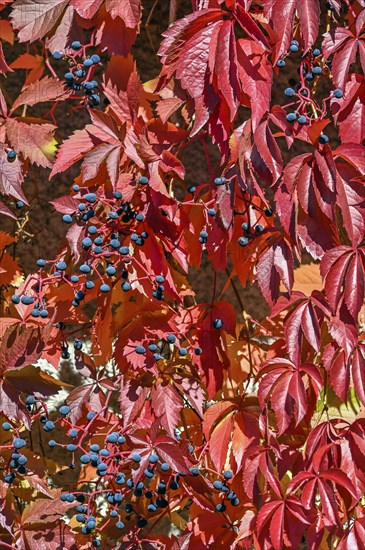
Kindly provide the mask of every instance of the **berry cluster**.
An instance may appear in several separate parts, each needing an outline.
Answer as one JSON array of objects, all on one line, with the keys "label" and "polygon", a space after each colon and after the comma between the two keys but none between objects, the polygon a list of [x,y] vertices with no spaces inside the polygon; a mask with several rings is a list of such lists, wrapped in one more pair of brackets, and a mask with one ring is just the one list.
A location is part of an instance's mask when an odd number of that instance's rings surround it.
[{"label": "berry cluster", "polygon": [[[47,317],[48,313],[44,296],[47,285],[62,281],[72,286],[75,291],[72,305],[77,308],[85,298],[87,291],[95,288],[95,283],[91,276],[95,275],[101,283],[99,289],[101,293],[107,293],[112,289],[107,280],[114,279],[120,275],[122,282],[121,287],[123,291],[127,292],[132,289],[128,264],[138,263],[140,268],[150,280],[153,291],[152,295],[159,300],[164,300],[164,278],[161,274],[153,278],[146,269],[133,255],[133,246],[142,247],[149,236],[146,230],[137,231],[137,227],[144,223],[145,215],[141,212],[136,212],[129,202],[123,200],[121,191],[115,191],[112,198],[98,197],[93,191],[81,195],[79,186],[74,184],[73,189],[78,195],[73,196],[79,201],[77,209],[73,214],[63,214],[63,221],[67,224],[74,222],[83,225],[82,254],[77,273],[68,274],[68,264],[65,260],[47,261],[41,258],[37,260],[38,273],[31,278],[21,294],[16,294],[11,297],[14,304],[34,305],[31,313],[32,317]],[[142,185],[148,184],[148,178],[141,176],[138,181]]]},{"label": "berry cluster", "polygon": [[100,63],[101,59],[99,55],[95,53],[91,55],[86,55],[86,49],[92,44],[83,45],[78,41],[72,41],[71,46],[65,52],[55,51],[52,53],[54,59],[58,61],[62,59],[67,60],[70,69],[64,74],[64,78],[68,86],[77,92],[81,92],[85,98],[85,102],[90,107],[94,107],[100,104],[101,101],[98,82],[92,78],[96,68]]},{"label": "berry cluster", "polygon": [[[287,113],[286,120],[291,124],[297,123],[299,126],[310,124],[319,119],[323,119],[326,115],[327,111],[327,101],[333,97],[339,99],[343,97],[343,91],[337,88],[333,90],[330,95],[322,100],[321,106],[315,98],[319,79],[322,75],[329,76],[329,69],[328,64],[324,62],[322,52],[316,48],[307,53],[301,61],[299,71],[299,83],[294,79],[289,79],[289,86],[284,90],[284,94],[287,98],[291,98],[292,102],[286,105],[285,108],[296,107]],[[300,48],[299,42],[293,39],[289,48],[289,52],[298,52]],[[320,144],[326,144],[329,140],[328,136],[322,132],[318,140]],[[281,59],[276,62],[279,68],[285,67],[285,60]]]}]

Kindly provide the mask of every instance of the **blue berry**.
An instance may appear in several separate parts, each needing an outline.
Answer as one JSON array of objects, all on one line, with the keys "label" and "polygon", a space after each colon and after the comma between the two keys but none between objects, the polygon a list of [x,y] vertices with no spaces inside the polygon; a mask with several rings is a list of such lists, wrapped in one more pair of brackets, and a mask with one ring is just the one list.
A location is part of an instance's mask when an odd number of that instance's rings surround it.
[{"label": "blue berry", "polygon": [[52,448],[56,446],[56,441],[54,440],[50,440],[48,443],[49,447],[50,447]]},{"label": "blue berry", "polygon": [[58,271],[62,271],[66,270],[67,266],[65,262],[64,261],[60,261],[56,263],[56,268]]},{"label": "blue berry", "polygon": [[295,93],[295,90],[293,88],[289,87],[284,90],[284,95],[288,97],[292,97]]},{"label": "blue berry", "polygon": [[18,295],[14,295],[11,297],[12,303],[17,304],[21,303],[20,302],[20,297]]},{"label": "blue berry", "polygon": [[282,60],[278,60],[276,64],[277,66],[277,67],[281,68],[285,67],[285,60],[281,59]]},{"label": "blue berry", "polygon": [[15,479],[16,475],[13,473],[9,474],[6,474],[4,478],[5,482],[10,484]]},{"label": "blue berry", "polygon": [[292,52],[297,52],[299,51],[299,47],[294,44],[292,44],[291,46],[290,44],[289,50]]},{"label": "blue berry", "polygon": [[28,405],[32,405],[36,403],[36,400],[34,396],[30,395],[28,396],[27,396],[26,400],[26,404]]},{"label": "blue berry", "polygon": [[110,286],[106,284],[102,284],[100,287],[100,291],[104,293],[106,293],[110,291]]},{"label": "blue berry", "polygon": [[110,452],[106,449],[105,448],[100,450],[99,455],[103,457],[107,457],[110,456]]},{"label": "blue berry", "polygon": [[91,59],[94,64],[96,64],[100,62],[100,58],[99,55],[95,54],[93,54],[90,59]]},{"label": "blue berry", "polygon": [[119,436],[118,439],[118,443],[120,444],[124,444],[126,442],[126,438],[123,436]]},{"label": "blue berry", "polygon": [[161,470],[165,472],[169,471],[170,467],[169,464],[165,463],[162,463],[161,466]]},{"label": "blue berry", "polygon": [[149,458],[149,462],[152,464],[157,463],[159,459],[159,458],[156,454],[152,454]]},{"label": "blue berry", "polygon": [[67,446],[67,450],[70,452],[74,452],[76,449],[77,448],[76,445],[75,445],[71,443],[72,444],[68,444]]},{"label": "blue berry", "polygon": [[100,471],[106,471],[108,467],[107,464],[103,463],[99,463],[101,464],[98,464],[97,469]]},{"label": "blue berry", "polygon": [[131,286],[129,282],[125,281],[124,281],[121,286],[122,290],[126,292],[130,290],[131,288]]},{"label": "blue berry", "polygon": [[145,469],[144,471],[144,475],[148,478],[152,479],[154,476],[154,471],[150,469]]},{"label": "blue berry", "polygon": [[89,67],[93,65],[93,61],[89,58],[88,58],[84,60],[83,65],[88,68]]},{"label": "blue berry", "polygon": [[216,179],[215,177],[214,184],[218,186],[225,184],[223,183],[225,183],[225,179],[221,177],[217,177]]},{"label": "blue berry", "polygon": [[40,313],[38,309],[32,309],[31,314],[31,316],[36,318],[40,316]]},{"label": "blue berry", "polygon": [[175,335],[171,334],[170,333],[167,337],[167,342],[172,344],[175,343],[176,339]]},{"label": "blue berry", "polygon": [[35,298],[32,297],[27,295],[23,295],[21,298],[21,302],[25,305],[29,305],[35,302]]},{"label": "blue berry", "polygon": [[54,429],[55,428],[55,424],[52,421],[48,420],[44,425],[44,429],[48,430],[49,431]]},{"label": "blue berry", "polygon": [[85,264],[82,264],[79,269],[80,271],[81,272],[86,274],[90,273],[91,269],[89,265]]},{"label": "blue berry", "polygon": [[90,450],[95,453],[99,451],[100,450],[100,446],[97,444],[91,444],[90,446]]},{"label": "blue berry", "polygon": [[198,476],[200,472],[198,467],[193,467],[191,468],[190,469],[190,473],[194,476]]},{"label": "blue berry", "polygon": [[255,232],[260,233],[264,231],[264,227],[260,224],[256,224],[255,228]]},{"label": "blue berry", "polygon": [[53,52],[52,55],[55,60],[58,60],[62,58],[62,56],[61,52],[56,50],[56,51]]},{"label": "blue berry", "polygon": [[87,237],[83,239],[82,242],[83,247],[86,249],[90,248],[92,245],[93,244],[91,239],[88,237]]},{"label": "blue berry", "polygon": [[194,349],[195,356],[196,355],[201,355],[202,353],[202,348],[198,347]]},{"label": "blue berry", "polygon": [[157,508],[154,504],[150,504],[147,506],[147,510],[150,512],[154,512],[158,509]]},{"label": "blue berry", "polygon": [[116,528],[119,529],[123,529],[124,527],[124,523],[122,521],[118,521],[117,523],[116,521]]},{"label": "blue berry", "polygon": [[297,120],[297,116],[296,113],[292,112],[286,115],[286,120],[290,123],[292,123],[296,121]]},{"label": "blue berry", "polygon": [[179,355],[182,356],[186,356],[187,354],[187,349],[182,347],[182,348],[179,349]]},{"label": "blue berry", "polygon": [[94,288],[95,285],[93,281],[86,281],[85,286],[87,289],[91,289]]},{"label": "blue berry", "polygon": [[65,79],[71,81],[74,79],[74,76],[72,72],[67,72],[64,76]]},{"label": "blue berry", "polygon": [[301,115],[298,119],[298,123],[302,125],[305,124],[306,124],[307,120],[307,117],[305,115]]},{"label": "blue berry", "polygon": [[87,207],[86,206],[84,203],[80,203],[78,206],[78,210],[81,212],[85,211]]},{"label": "blue berry", "polygon": [[203,239],[207,239],[208,235],[207,231],[203,230],[200,233],[200,237]]},{"label": "blue berry", "polygon": [[154,352],[158,350],[158,348],[156,344],[150,344],[148,347],[149,351]]},{"label": "blue berry", "polygon": [[314,57],[319,57],[317,56],[321,55],[321,51],[318,49],[314,49],[313,52],[312,51]]},{"label": "blue berry", "polygon": [[87,193],[84,198],[90,203],[95,203],[97,199],[97,197],[95,193]]},{"label": "blue berry", "polygon": [[8,422],[4,422],[2,425],[3,430],[8,431],[11,429],[11,424]]},{"label": "blue berry", "polygon": [[213,482],[213,487],[217,490],[221,491],[223,486],[221,481],[217,480]]},{"label": "blue berry", "polygon": [[243,247],[247,245],[249,241],[248,241],[247,237],[239,237],[238,240],[238,244]]},{"label": "blue berry", "polygon": [[74,428],[72,428],[69,433],[70,437],[72,438],[76,438],[78,434],[78,430]]},{"label": "blue berry", "polygon": [[196,191],[196,187],[194,186],[189,186],[188,191],[188,192],[192,194]]},{"label": "blue berry", "polygon": [[216,214],[216,210],[213,208],[209,208],[207,212],[208,212],[208,215],[214,217]]},{"label": "blue berry", "polygon": [[38,267],[44,267],[46,265],[46,261],[43,259],[38,259],[37,262]]},{"label": "blue berry", "polygon": [[80,458],[80,462],[83,464],[87,464],[89,463],[91,459],[89,455],[85,454],[83,454]]},{"label": "blue berry", "polygon": [[118,200],[121,199],[122,199],[122,192],[120,191],[114,191],[113,193],[113,197]]},{"label": "blue berry", "polygon": [[58,409],[60,414],[65,415],[65,417],[68,413],[69,415],[70,409],[71,408],[67,405],[64,405],[62,406]]},{"label": "blue berry", "polygon": [[117,239],[112,239],[110,242],[110,246],[115,249],[120,247],[120,241]]},{"label": "blue berry", "polygon": [[145,176],[140,176],[138,180],[139,183],[143,185],[145,185],[149,183],[149,179]]},{"label": "blue berry", "polygon": [[145,347],[141,345],[137,345],[139,346],[136,346],[135,351],[137,354],[144,354],[146,351]]},{"label": "blue berry", "polygon": [[338,100],[339,99],[343,97],[343,91],[339,89],[335,89],[333,92],[334,98],[335,96]]},{"label": "blue berry", "polygon": [[71,47],[76,50],[81,48],[81,43],[78,41],[74,41],[71,43]]},{"label": "blue berry", "polygon": [[20,209],[24,207],[24,202],[19,200],[20,201],[16,201],[16,208]]},{"label": "blue berry", "polygon": [[329,137],[327,135],[323,134],[319,137],[319,143],[321,144],[325,144],[329,141]]},{"label": "blue berry", "polygon": [[232,479],[233,475],[234,474],[230,471],[228,470],[224,472],[223,475],[226,480]]},{"label": "blue berry", "polygon": [[13,445],[15,449],[19,449],[25,446],[26,445],[26,441],[24,439],[20,438],[14,438],[13,443]]},{"label": "blue berry", "polygon": [[96,413],[92,411],[90,411],[88,412],[86,417],[88,421],[91,421],[96,415]]},{"label": "blue berry", "polygon": [[219,318],[216,318],[213,322],[213,327],[217,329],[219,329],[223,327],[223,320]]},{"label": "blue berry", "polygon": [[322,68],[318,66],[314,67],[313,66],[312,72],[314,75],[318,75],[322,74]]},{"label": "blue berry", "polygon": [[119,253],[122,255],[129,255],[130,251],[128,246],[123,246],[119,248]]},{"label": "blue berry", "polygon": [[141,457],[140,454],[136,453],[135,453],[133,454],[132,454],[131,458],[133,462],[139,463],[141,461]]},{"label": "blue berry", "polygon": [[155,277],[155,281],[159,284],[162,284],[165,280],[163,276],[159,275]]},{"label": "blue berry", "polygon": [[116,443],[118,440],[118,433],[114,432],[108,434],[107,439],[106,437],[107,442],[112,443]]},{"label": "blue berry", "polygon": [[226,510],[226,506],[222,503],[220,503],[216,505],[216,511],[221,512],[227,511]]}]

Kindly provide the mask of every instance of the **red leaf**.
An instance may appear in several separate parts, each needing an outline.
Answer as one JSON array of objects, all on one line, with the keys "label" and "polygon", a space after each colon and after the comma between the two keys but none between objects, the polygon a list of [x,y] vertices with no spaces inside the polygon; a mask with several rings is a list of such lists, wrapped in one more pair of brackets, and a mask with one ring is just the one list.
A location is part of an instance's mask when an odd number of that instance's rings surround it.
[{"label": "red leaf", "polygon": [[39,103],[64,99],[69,96],[71,92],[65,88],[65,83],[52,77],[47,76],[31,84],[25,88],[14,102],[11,109],[10,114],[14,112],[19,107],[23,105],[32,106]]},{"label": "red leaf", "polygon": [[21,186],[23,182],[22,166],[20,162],[17,158],[10,163],[4,150],[5,149],[0,148],[0,192],[4,194],[23,201],[28,204],[27,200],[22,190]]},{"label": "red leaf", "polygon": [[12,22],[14,27],[19,30],[18,37],[21,42],[29,41],[32,42],[37,39],[44,37],[53,28],[55,23],[61,15],[67,5],[69,0],[16,0],[13,4],[13,10],[11,14]]},{"label": "red leaf", "polygon": [[113,19],[120,17],[125,23],[126,27],[133,28],[137,27],[139,23],[140,19],[141,4],[140,0],[124,0],[121,2],[118,0],[106,0],[106,8],[109,13]]},{"label": "red leaf", "polygon": [[13,213],[4,203],[0,201],[0,214],[1,214],[16,220],[17,218]]},{"label": "red leaf", "polygon": [[54,138],[54,133],[56,129],[54,125],[46,123],[40,119],[36,119],[27,117],[8,119],[6,121],[6,129],[8,140],[13,148],[31,162],[44,167],[51,167],[53,158],[56,150],[56,141]]},{"label": "red leaf", "polygon": [[183,406],[183,400],[172,384],[166,383],[162,383],[160,384],[155,384],[152,389],[151,396],[152,408],[157,418],[159,418],[161,424],[165,429],[168,434],[173,438],[175,434],[175,430],[178,426],[180,421],[180,412]]},{"label": "red leaf", "polygon": [[293,257],[290,247],[284,239],[280,237],[270,246],[260,256],[256,266],[258,283],[263,294],[266,300],[272,305],[279,295],[280,280],[282,280],[290,295],[293,283]]},{"label": "red leaf", "polygon": [[266,51],[258,44],[252,40],[244,39],[237,40],[237,53],[238,71],[243,93],[249,97],[252,111],[252,129],[255,130],[263,116],[270,108],[272,73],[272,64],[268,61]]}]

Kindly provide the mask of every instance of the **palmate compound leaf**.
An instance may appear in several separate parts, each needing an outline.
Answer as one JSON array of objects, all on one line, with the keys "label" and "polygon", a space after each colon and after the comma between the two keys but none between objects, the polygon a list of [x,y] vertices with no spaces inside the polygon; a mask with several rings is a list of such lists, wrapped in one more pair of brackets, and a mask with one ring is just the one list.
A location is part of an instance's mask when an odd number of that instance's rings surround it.
[{"label": "palmate compound leaf", "polygon": [[272,548],[275,550],[282,550],[284,541],[288,539],[293,547],[298,548],[302,538],[303,533],[310,525],[311,514],[305,513],[299,499],[294,496],[280,500],[274,500],[263,505],[258,514],[257,519],[257,529],[258,539],[263,548]]},{"label": "palmate compound leaf", "polygon": [[[251,444],[258,444],[260,436],[259,428],[257,420],[259,413],[259,407],[256,399],[247,399],[244,400],[236,399],[220,401],[214,404],[207,409],[204,414],[203,425],[203,430],[206,440],[209,441],[209,454],[217,470],[220,471],[224,468],[226,463],[235,470],[240,470],[242,463],[245,451]],[[230,447],[230,453],[226,450]]]},{"label": "palmate compound leaf", "polygon": [[365,46],[364,33],[361,34],[362,29],[357,29],[357,33],[353,28],[336,27],[324,35],[323,47],[324,61],[333,55],[331,71],[335,85],[344,90],[351,64],[355,62],[358,50],[360,54],[360,61],[363,71],[365,70]]},{"label": "palmate compound leaf", "polygon": [[165,86],[174,74],[181,82],[182,87],[194,98],[197,113],[193,128],[192,135],[198,132],[205,123],[209,121],[213,139],[220,143],[228,139],[229,122],[234,119],[243,96],[251,107],[253,114],[253,127],[255,128],[263,115],[269,108],[272,69],[267,57],[267,43],[265,37],[249,14],[239,7],[239,11],[233,15],[247,33],[256,35],[254,40],[244,39],[236,40],[234,29],[235,19],[222,19],[226,12],[216,9],[209,9],[197,11],[178,21],[164,34],[165,38],[162,43],[159,52],[162,57],[163,67],[159,87]]},{"label": "palmate compound leaf", "polygon": [[332,152],[329,146],[325,145],[321,151],[316,150],[313,154],[303,154],[293,158],[285,167],[283,177],[277,190],[275,196],[277,207],[281,222],[289,235],[295,240],[299,240],[315,260],[321,258],[325,251],[339,244],[339,237],[335,223],[336,217],[336,209],[338,197],[341,191],[338,182],[338,175]]},{"label": "palmate compound leaf", "polygon": [[[321,326],[324,319],[329,319],[331,315],[330,309],[322,293],[315,291],[309,297],[301,292],[296,291],[292,293],[291,298],[281,297],[271,312],[271,317],[275,317],[283,311],[288,309],[288,313],[284,320],[284,332],[289,358],[295,363],[299,363],[302,349],[303,349],[304,338],[316,352],[319,352],[321,345]],[[305,268],[310,266],[301,266]]]},{"label": "palmate compound leaf", "polygon": [[306,414],[308,409],[308,387],[311,386],[311,389],[318,395],[323,385],[323,381],[321,375],[317,366],[311,363],[305,363],[298,365],[287,359],[278,357],[270,360],[265,363],[260,370],[258,376],[259,382],[258,397],[262,408],[269,404],[274,411],[279,435],[283,434],[293,420],[296,426],[302,421]]}]

